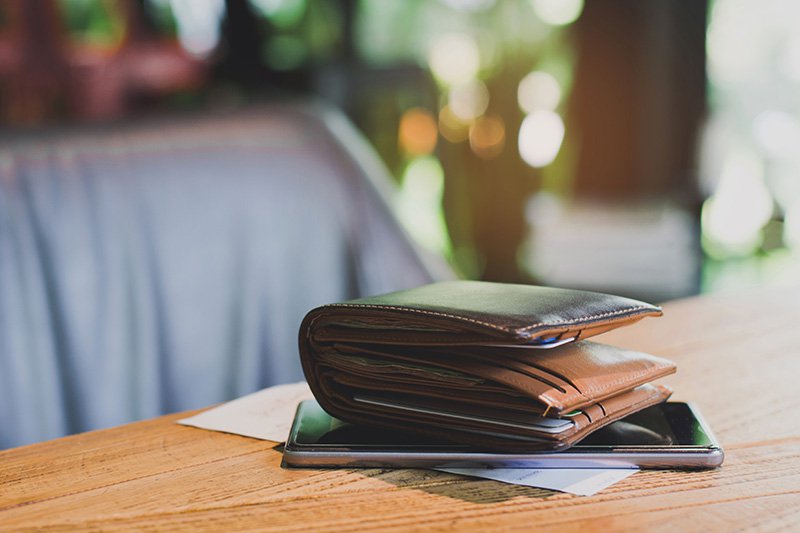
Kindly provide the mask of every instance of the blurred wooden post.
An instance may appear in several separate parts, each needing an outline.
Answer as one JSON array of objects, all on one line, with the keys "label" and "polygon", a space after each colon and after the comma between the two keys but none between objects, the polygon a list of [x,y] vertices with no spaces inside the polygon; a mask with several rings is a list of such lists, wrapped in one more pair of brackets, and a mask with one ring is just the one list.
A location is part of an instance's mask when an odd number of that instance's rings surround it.
[{"label": "blurred wooden post", "polygon": [[62,33],[55,3],[51,0],[8,0],[3,7],[8,25],[3,34],[3,63],[0,67],[0,78],[5,92],[2,104],[2,120],[14,124],[32,124],[40,122],[52,115],[61,103],[65,81],[66,63],[61,47]]},{"label": "blurred wooden post", "polygon": [[578,53],[567,133],[576,143],[579,156],[574,185],[577,196],[598,199],[676,199],[691,206],[697,206],[696,161],[699,130],[705,111],[705,54],[706,2],[675,3],[669,0],[646,0],[638,1],[601,0],[586,3],[584,12],[575,25]]}]

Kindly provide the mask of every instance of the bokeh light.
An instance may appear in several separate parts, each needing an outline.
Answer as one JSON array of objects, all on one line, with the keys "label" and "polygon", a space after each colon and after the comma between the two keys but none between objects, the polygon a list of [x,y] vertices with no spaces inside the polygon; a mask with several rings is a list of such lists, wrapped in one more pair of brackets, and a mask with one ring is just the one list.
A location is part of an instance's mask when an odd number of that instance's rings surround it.
[{"label": "bokeh light", "polygon": [[715,257],[723,257],[731,255],[748,255],[760,246],[762,239],[761,230],[770,219],[773,212],[773,198],[764,184],[762,164],[755,156],[736,152],[729,155],[726,161],[715,193],[705,201],[702,210],[702,222],[704,233],[704,247],[709,254]]},{"label": "bokeh light", "polygon": [[798,198],[790,208],[786,211],[784,223],[784,231],[783,238],[786,245],[794,249],[800,250],[800,198]]},{"label": "bokeh light", "polygon": [[458,11],[483,11],[492,7],[496,2],[496,0],[440,0],[446,5]]},{"label": "bokeh light", "polygon": [[446,33],[436,38],[431,44],[428,54],[429,67],[436,78],[445,85],[455,85],[464,84],[476,77],[480,67],[480,54],[476,41],[470,36],[463,33]]},{"label": "bokeh light", "polygon": [[794,82],[800,82],[800,33],[787,37],[786,43],[780,57],[779,67],[783,74],[790,80]]},{"label": "bokeh light", "polygon": [[453,112],[448,104],[440,110],[438,123],[440,132],[444,138],[451,142],[456,143],[464,141],[468,138],[469,132],[470,122],[461,119]]},{"label": "bokeh light", "polygon": [[282,35],[271,39],[264,51],[264,58],[271,68],[281,71],[285,71],[298,68],[305,63],[310,52],[306,42],[301,38],[289,35]]},{"label": "bokeh light", "polygon": [[403,113],[399,124],[398,139],[401,148],[406,154],[414,156],[428,155],[434,151],[438,137],[436,121],[430,111],[422,108],[412,108]]},{"label": "bokeh light", "polygon": [[307,0],[250,0],[250,3],[254,6],[269,19],[271,23],[280,28],[289,28],[295,25],[300,21],[307,6]]},{"label": "bokeh light", "polygon": [[546,23],[555,26],[563,26],[574,22],[581,15],[584,5],[584,0],[532,0],[532,6],[537,16]]},{"label": "bokeh light", "polygon": [[459,118],[464,121],[471,121],[482,115],[486,110],[488,106],[490,97],[489,92],[485,84],[479,80],[475,79],[467,83],[453,87],[449,92],[448,98],[449,106],[453,113]]},{"label": "bokeh light", "polygon": [[758,71],[765,55],[769,53],[772,45],[770,39],[765,39],[764,31],[767,26],[756,23],[750,18],[754,10],[749,10],[739,1],[714,2],[707,37],[708,74],[712,81],[719,84],[745,82]]},{"label": "bokeh light", "polygon": [[224,0],[161,0],[160,3],[169,5],[175,18],[177,29],[178,40],[183,48],[190,53],[201,57],[209,55],[218,45],[220,37],[220,24],[225,8]]},{"label": "bokeh light", "polygon": [[[800,3],[793,0],[776,0],[764,3],[754,3],[743,0],[716,0],[710,4],[709,21],[706,43],[709,95],[712,111],[702,147],[703,167],[701,181],[711,195],[703,207],[702,220],[703,245],[710,258],[724,263],[729,258],[749,258],[744,263],[758,264],[758,278],[764,281],[773,277],[765,273],[783,260],[785,246],[793,248],[794,256],[800,260],[798,241],[800,221],[800,102],[797,97],[800,86],[800,39],[795,23],[800,15]],[[732,261],[725,268],[733,269],[741,261]]]},{"label": "bokeh light", "polygon": [[489,159],[498,156],[503,150],[506,136],[504,123],[500,117],[495,115],[489,115],[478,118],[469,130],[469,136],[470,146],[474,153],[480,157],[485,159]]},{"label": "bokeh light", "polygon": [[533,167],[543,167],[551,163],[557,155],[564,137],[565,127],[562,119],[556,112],[545,110],[539,110],[527,116],[523,121],[520,129],[518,143],[520,155],[525,162]]},{"label": "bokeh light", "polygon": [[790,159],[800,156],[800,125],[795,117],[782,110],[769,110],[760,113],[753,122],[753,131],[755,139],[768,156],[778,159]]},{"label": "bokeh light", "polygon": [[552,111],[556,109],[561,99],[561,88],[558,82],[554,76],[546,72],[540,71],[534,71],[525,76],[521,81],[518,87],[518,103],[521,109],[528,113],[543,109]]},{"label": "bokeh light", "polygon": [[444,171],[438,159],[432,156],[427,156],[412,160],[408,164],[403,174],[401,187],[396,198],[399,217],[406,229],[416,241],[428,249],[443,254],[449,254],[449,237],[441,208],[444,189]]}]

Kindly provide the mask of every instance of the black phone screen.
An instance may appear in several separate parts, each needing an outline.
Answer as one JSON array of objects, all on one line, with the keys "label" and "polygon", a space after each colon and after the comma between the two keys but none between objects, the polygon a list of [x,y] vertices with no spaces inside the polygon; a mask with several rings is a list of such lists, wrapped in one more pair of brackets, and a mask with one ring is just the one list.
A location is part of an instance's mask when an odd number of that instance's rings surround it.
[{"label": "black phone screen", "polygon": [[682,403],[662,403],[637,412],[592,433],[574,446],[574,448],[599,447],[607,447],[678,446],[691,446],[706,447],[713,444],[689,405]]},{"label": "black phone screen", "polygon": [[[579,452],[612,448],[681,446],[709,447],[712,441],[688,404],[671,402],[652,406],[609,425],[594,432],[568,450],[560,453]],[[471,451],[470,447],[407,432],[398,432],[351,425],[331,417],[314,402],[302,402],[291,439],[292,445],[305,446],[356,449],[408,449],[436,451]]]}]

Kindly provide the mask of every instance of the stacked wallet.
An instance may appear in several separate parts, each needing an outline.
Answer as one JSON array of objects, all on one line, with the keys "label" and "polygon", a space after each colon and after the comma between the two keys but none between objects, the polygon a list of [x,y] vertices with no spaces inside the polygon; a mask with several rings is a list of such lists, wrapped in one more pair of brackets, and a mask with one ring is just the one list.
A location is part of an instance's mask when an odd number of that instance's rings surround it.
[{"label": "stacked wallet", "polygon": [[591,292],[521,285],[468,281],[452,281],[316,308],[307,314],[300,328],[300,355],[306,378],[317,401],[332,416],[358,425],[415,432],[497,451],[553,451],[569,447],[593,431],[637,411],[666,400],[672,391],[651,381],[675,372],[675,364],[659,357],[585,340],[602,332],[632,324],[645,317],[661,315],[660,307],[628,298]]}]

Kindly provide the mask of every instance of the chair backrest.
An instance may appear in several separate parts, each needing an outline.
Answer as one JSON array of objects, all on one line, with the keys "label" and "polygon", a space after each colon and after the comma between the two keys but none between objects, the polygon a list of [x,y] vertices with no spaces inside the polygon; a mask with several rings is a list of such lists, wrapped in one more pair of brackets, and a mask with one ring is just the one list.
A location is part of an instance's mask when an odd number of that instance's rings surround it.
[{"label": "chair backrest", "polygon": [[7,447],[224,401],[271,384],[302,379],[295,336],[302,316],[315,305],[427,283],[434,277],[392,215],[384,195],[392,183],[373,151],[340,114],[322,106],[291,104],[213,116],[74,130],[4,140],[0,149],[0,448]]}]

